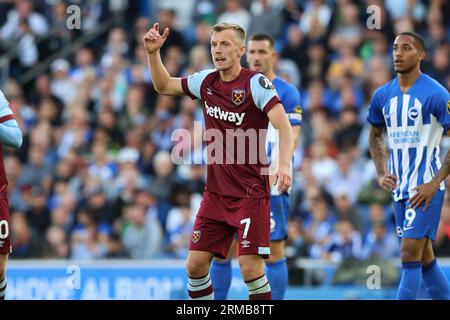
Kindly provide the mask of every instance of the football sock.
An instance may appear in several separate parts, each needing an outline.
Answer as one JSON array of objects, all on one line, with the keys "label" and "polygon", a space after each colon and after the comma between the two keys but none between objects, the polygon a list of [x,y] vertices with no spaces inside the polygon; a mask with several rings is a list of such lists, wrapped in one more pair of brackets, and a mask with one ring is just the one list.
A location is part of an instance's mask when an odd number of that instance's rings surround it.
[{"label": "football sock", "polygon": [[7,283],[6,276],[1,280],[0,281],[0,300],[4,300],[6,292]]},{"label": "football sock", "polygon": [[397,294],[397,300],[412,300],[416,298],[419,289],[421,284],[422,278],[422,265],[420,261],[415,261],[411,262],[402,262],[402,273],[399,288]]},{"label": "football sock", "polygon": [[428,293],[433,300],[448,300],[450,295],[449,283],[441,268],[437,263],[436,258],[430,263],[422,267],[422,273],[423,279],[426,285]]},{"label": "football sock", "polygon": [[214,300],[214,294],[210,275],[209,273],[203,277],[199,278],[193,278],[188,276],[188,293],[191,300]]},{"label": "football sock", "polygon": [[266,263],[266,272],[269,283],[271,288],[273,300],[283,300],[284,298],[285,292],[288,285],[288,271],[285,257],[279,260],[272,263]]},{"label": "football sock", "polygon": [[232,267],[231,260],[213,260],[212,265],[210,270],[211,278],[214,290],[214,300],[226,300],[228,295],[229,290],[231,285],[232,275]]},{"label": "football sock", "polygon": [[253,280],[247,281],[245,282],[247,286],[249,293],[249,300],[271,300],[272,298],[271,290],[270,285],[265,274]]}]

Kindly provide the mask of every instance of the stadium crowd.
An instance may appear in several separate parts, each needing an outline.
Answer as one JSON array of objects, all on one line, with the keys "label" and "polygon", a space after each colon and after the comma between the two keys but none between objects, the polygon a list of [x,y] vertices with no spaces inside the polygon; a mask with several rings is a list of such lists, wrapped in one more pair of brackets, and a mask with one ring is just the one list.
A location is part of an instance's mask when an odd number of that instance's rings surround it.
[{"label": "stadium crowd", "polygon": [[[83,259],[119,258],[145,259],[186,257],[194,220],[205,182],[201,137],[194,130],[194,124],[202,122],[202,111],[198,101],[157,95],[153,88],[141,39],[154,21],[172,30],[162,51],[164,64],[172,76],[185,76],[212,66],[209,51],[209,28],[217,22],[234,22],[244,27],[249,34],[268,33],[276,39],[279,75],[296,86],[302,94],[303,121],[301,139],[295,157],[287,252],[290,258],[306,257],[326,259],[337,262],[350,257],[361,259],[398,257],[399,243],[393,227],[393,216],[389,195],[377,186],[376,172],[368,152],[367,112],[372,91],[393,77],[391,47],[396,33],[412,29],[425,37],[428,57],[422,67],[423,71],[450,89],[450,2],[438,0],[388,0],[384,1],[316,0],[227,0],[184,0],[181,9],[175,1],[158,1],[165,6],[159,7],[156,1],[61,1],[2,0],[0,4],[0,56],[16,46],[17,52],[10,64],[7,79],[0,85],[24,133],[24,143],[20,150],[5,149],[4,158],[9,185],[13,253],[10,258],[60,258]],[[52,54],[87,36],[112,16],[119,17],[112,28],[77,48],[74,54],[54,60],[44,72],[39,73],[30,81],[20,83],[20,77]],[[170,153],[176,142],[170,138],[177,128],[187,128],[192,134],[191,156],[184,164],[174,164]],[[450,256],[450,197],[446,197],[435,247],[437,256]],[[66,28],[66,7],[71,4],[80,4],[82,15],[81,31]],[[380,29],[368,27],[368,5],[377,5],[380,10]],[[444,137],[443,148],[449,149],[450,141]]]}]

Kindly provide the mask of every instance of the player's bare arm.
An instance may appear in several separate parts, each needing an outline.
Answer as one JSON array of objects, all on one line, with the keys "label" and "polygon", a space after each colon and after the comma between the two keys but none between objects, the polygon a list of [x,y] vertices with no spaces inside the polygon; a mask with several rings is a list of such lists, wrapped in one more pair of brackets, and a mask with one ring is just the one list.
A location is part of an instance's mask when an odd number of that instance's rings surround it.
[{"label": "player's bare arm", "polygon": [[389,192],[390,192],[397,187],[397,177],[388,172],[386,166],[386,158],[385,145],[383,135],[383,128],[378,128],[374,126],[371,126],[369,136],[369,148],[371,156],[375,165],[378,177],[378,183],[380,187]]},{"label": "player's bare arm", "polygon": [[291,184],[290,169],[291,160],[294,147],[293,146],[293,136],[290,124],[285,113],[283,106],[279,102],[267,114],[270,121],[275,129],[279,130],[279,139],[280,143],[279,150],[279,165],[276,174],[277,179],[275,184],[277,184],[280,192],[286,192],[289,188]]},{"label": "player's bare arm", "polygon": [[293,142],[293,150],[292,152],[294,153],[297,146],[301,131],[301,126],[297,125],[296,126],[292,126]]},{"label": "player's bare arm", "polygon": [[160,49],[165,42],[169,34],[169,28],[166,28],[161,36],[159,29],[159,23],[155,23],[151,29],[146,33],[143,39],[145,50],[146,48],[147,60],[155,90],[160,94],[167,95],[185,95],[182,89],[181,78],[171,77],[167,70],[163,65],[160,54]]},{"label": "player's bare arm", "polygon": [[[443,162],[442,166],[434,178],[429,182],[418,186],[414,189],[418,192],[410,199],[410,204],[411,208],[415,209],[420,206],[421,203],[425,201],[425,204],[423,210],[425,211],[434,195],[437,191],[441,182],[446,179],[450,172],[450,149],[446,155]],[[450,136],[450,129],[447,133],[447,136]]]}]

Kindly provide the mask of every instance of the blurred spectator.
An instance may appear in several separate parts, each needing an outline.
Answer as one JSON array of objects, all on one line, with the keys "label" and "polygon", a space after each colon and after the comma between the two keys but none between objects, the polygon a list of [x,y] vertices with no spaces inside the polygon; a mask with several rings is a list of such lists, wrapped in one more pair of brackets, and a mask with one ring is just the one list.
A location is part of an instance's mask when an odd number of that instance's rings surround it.
[{"label": "blurred spectator", "polygon": [[56,226],[60,227],[66,232],[70,232],[74,223],[74,212],[62,207],[58,207],[54,209],[53,209],[50,214],[51,224],[52,226]]},{"label": "blurred spectator", "polygon": [[47,201],[47,195],[43,189],[38,185],[34,185],[25,191],[24,200],[29,204],[29,209],[25,212],[26,216],[31,228],[33,228],[38,234],[43,236],[50,225],[51,221],[50,216],[50,212],[47,206],[46,199]]},{"label": "blurred spectator", "polygon": [[349,47],[354,49],[358,48],[362,40],[362,35],[363,29],[359,21],[359,9],[355,4],[349,3],[338,6],[339,21],[334,25],[332,29],[333,31],[330,37],[329,42],[329,47],[334,50],[338,48],[342,45],[343,46]]},{"label": "blurred spectator", "polygon": [[[328,59],[325,59],[326,55],[326,50],[320,41],[315,42],[310,42],[307,48],[307,57],[304,61],[304,65],[300,64],[300,68],[304,68],[302,70],[303,86],[308,87],[312,85],[311,81],[315,81],[315,84],[320,83],[320,82],[316,80],[324,80],[326,74],[329,67],[329,63]],[[322,106],[326,107],[328,104],[323,104]]]},{"label": "blurred spectator", "polygon": [[44,162],[44,155],[43,150],[36,146],[31,146],[29,153],[29,162],[24,166],[20,177],[18,183],[19,187],[23,188],[35,186],[41,186],[44,190],[45,193],[50,191],[52,172],[52,167]]},{"label": "blurred spectator", "polygon": [[95,29],[103,18],[107,15],[106,8],[106,3],[102,1],[95,1],[79,0],[81,1],[80,5],[83,7],[82,14],[82,18],[83,23],[81,25],[83,32],[89,32]]},{"label": "blurred spectator", "polygon": [[[107,136],[108,149],[114,148],[112,149],[118,149],[123,143],[124,139],[123,134],[118,127],[117,122],[118,122],[116,114],[112,110],[104,109],[98,113],[96,121],[97,125],[96,133],[99,129],[105,132]],[[96,137],[94,137],[95,142]]]},{"label": "blurred spectator", "polygon": [[297,219],[290,219],[288,223],[288,233],[285,252],[287,257],[292,258],[303,256],[307,255],[305,251],[304,241],[302,231],[302,227],[300,221]]},{"label": "blurred spectator", "polygon": [[206,184],[206,171],[203,165],[195,164],[191,164],[189,170],[189,175],[186,184],[186,186],[191,193],[196,193],[200,195],[203,194],[204,189]]},{"label": "blurred spectator", "polygon": [[[172,146],[172,133],[174,129],[174,119],[170,112],[166,110],[157,111],[152,126],[151,138],[158,148],[164,150],[170,150]],[[157,99],[162,99],[161,97]]]},{"label": "blurred spectator", "polygon": [[30,100],[34,106],[40,106],[41,102],[45,101],[46,105],[50,103],[54,109],[52,109],[52,114],[48,119],[53,126],[60,126],[62,123],[62,113],[64,106],[63,101],[56,96],[51,92],[51,82],[50,78],[48,74],[40,74],[36,79],[35,85],[35,89],[32,94]]},{"label": "blurred spectator", "polygon": [[340,111],[339,116],[339,127],[336,133],[336,143],[339,149],[344,150],[356,146],[360,134],[362,130],[362,125],[359,123],[357,110],[351,106],[346,106]]},{"label": "blurred spectator", "polygon": [[172,188],[180,181],[174,170],[172,160],[169,152],[165,151],[159,151],[154,157],[153,161],[156,175],[153,180],[151,184],[150,191],[157,197],[159,205],[164,206],[163,210],[160,207],[159,218],[163,226],[165,228],[167,215],[169,208],[168,207]]},{"label": "blurred spectator", "polygon": [[398,257],[400,253],[400,245],[398,237],[392,232],[388,232],[387,228],[383,222],[374,222],[372,229],[368,234],[365,240],[362,252],[362,258],[365,259],[392,259]]},{"label": "blurred spectator", "polygon": [[141,189],[147,184],[145,179],[139,172],[136,164],[139,157],[139,152],[135,148],[126,147],[121,149],[118,155],[117,159],[119,163],[118,171],[120,172],[116,177],[112,183],[114,190],[116,196],[122,194],[129,194],[131,195],[133,191],[137,189]]},{"label": "blurred spectator", "polygon": [[366,233],[370,232],[374,226],[381,223],[382,224],[390,223],[386,216],[385,209],[381,203],[373,202],[375,203],[370,204],[368,208],[368,219],[365,230]]},{"label": "blurred spectator", "polygon": [[126,108],[123,115],[117,119],[119,132],[126,132],[133,129],[143,127],[148,117],[149,110],[146,110],[144,103],[144,99],[142,91],[140,87],[136,85],[128,87],[128,93],[126,103]]},{"label": "blurred spectator", "polygon": [[89,127],[87,110],[78,102],[71,105],[69,110],[66,110],[67,114],[65,116],[65,124],[62,130],[57,151],[59,157],[64,158],[73,150],[82,153],[87,153],[89,149],[88,143],[93,129]]},{"label": "blurred spectator", "polygon": [[106,188],[103,187],[101,181],[96,178],[91,176],[90,179],[88,179],[84,189],[84,197],[78,205],[78,209],[84,209],[88,211],[92,215],[95,222],[100,222],[109,224],[112,223],[113,218],[112,214],[113,212],[109,203],[106,196]]},{"label": "blurred spectator", "polygon": [[138,163],[139,171],[143,173],[147,178],[154,175],[155,173],[154,165],[153,160],[155,154],[157,150],[156,145],[151,141],[144,141],[142,146],[140,158],[139,157]]},{"label": "blurred spectator", "polygon": [[207,69],[214,68],[214,67],[211,61],[211,57],[210,54],[207,49],[203,46],[194,46],[190,51],[189,60],[189,64],[190,68],[185,72],[186,75],[193,74],[193,73]]},{"label": "blurred spectator", "polygon": [[17,77],[26,72],[34,65],[38,62],[39,56],[38,48],[36,42],[35,37],[32,33],[29,25],[27,20],[21,20],[19,26],[18,42],[17,45],[18,59],[20,68],[19,73],[12,75]]},{"label": "blurred spectator", "polygon": [[318,39],[324,37],[329,23],[331,18],[332,12],[330,8],[324,0],[312,0],[307,2],[305,6],[305,10],[302,15],[300,21],[300,27],[303,32],[307,34],[311,38]]},{"label": "blurred spectator", "polygon": [[64,45],[69,43],[73,36],[73,31],[67,28],[67,9],[68,5],[62,1],[57,1],[53,8],[51,17],[50,22],[50,30],[51,38],[49,46],[54,51],[63,47]]},{"label": "blurred spectator", "polygon": [[41,252],[41,248],[39,246],[40,240],[38,235],[38,231],[29,227],[26,216],[23,212],[16,211],[11,213],[11,243],[12,249],[11,258],[35,258],[40,257]]},{"label": "blurred spectator", "polygon": [[193,229],[196,214],[200,206],[201,196],[197,194],[192,197],[187,187],[180,185],[173,190],[175,195],[174,200],[175,206],[169,211],[167,219],[167,226],[166,224],[168,239],[168,251],[174,254],[175,257],[182,258],[186,258],[192,233],[192,227]]},{"label": "blurred spectator", "polygon": [[93,51],[89,47],[85,47],[78,50],[76,54],[76,64],[72,68],[69,75],[71,79],[72,79],[78,84],[79,84],[85,81],[87,76],[88,78],[92,72],[94,75],[96,72],[95,59]]},{"label": "blurred spectator", "polygon": [[327,80],[332,89],[336,89],[340,87],[340,82],[345,75],[350,75],[353,77],[358,79],[362,77],[364,69],[364,66],[362,61],[355,53],[353,48],[344,46],[341,43],[338,50],[339,52],[339,57],[331,63],[327,73]]},{"label": "blurred spectator", "polygon": [[445,256],[450,256],[450,205],[447,199],[444,203],[441,213],[441,218],[437,232],[436,239],[433,243],[433,247],[434,249],[435,255],[440,257]]},{"label": "blurred spectator", "polygon": [[336,210],[335,212],[338,220],[347,220],[351,221],[355,229],[359,232],[363,232],[365,227],[361,212],[357,208],[350,200],[351,196],[350,195],[353,191],[344,187],[340,187],[336,192],[333,192],[334,196],[334,202]]},{"label": "blurred spectator", "polygon": [[70,253],[70,249],[69,244],[67,240],[67,233],[62,227],[58,226],[50,226],[46,233],[46,239],[43,250],[43,257],[49,259],[67,259]]},{"label": "blurred spectator", "polygon": [[195,41],[194,45],[199,45],[204,47],[208,49],[209,52],[210,35],[211,27],[214,25],[204,20],[198,22],[195,26],[194,34]]},{"label": "blurred spectator", "polygon": [[94,177],[97,177],[101,179],[103,183],[107,184],[113,181],[114,176],[114,172],[113,165],[108,158],[107,147],[105,143],[99,141],[93,143],[92,150],[92,161],[89,167],[89,174]]},{"label": "blurred spectator", "polygon": [[282,59],[278,61],[276,73],[278,74],[280,78],[284,79],[287,82],[295,86],[296,87],[300,87],[301,81],[301,76],[300,71],[294,61],[293,61],[289,59]]},{"label": "blurred spectator", "polygon": [[320,258],[324,252],[325,245],[328,241],[332,231],[333,224],[328,205],[324,197],[320,196],[310,200],[311,208],[311,217],[303,222],[303,231],[302,231],[304,240],[307,247],[308,256],[312,258]]},{"label": "blurred spectator", "polygon": [[249,12],[242,6],[240,0],[230,0],[226,2],[226,10],[218,16],[217,23],[234,23],[240,25],[244,30],[248,30],[249,25],[251,20],[251,16]]},{"label": "blurred spectator", "polygon": [[433,54],[432,61],[432,68],[430,71],[429,75],[442,84],[446,85],[446,81],[449,75],[450,71],[450,45],[447,43],[441,45],[436,48]]},{"label": "blurred spectator", "polygon": [[217,8],[216,7],[216,1],[212,0],[195,0],[194,8],[192,14],[193,21],[197,23],[201,21],[207,21],[210,23],[214,24],[217,18],[216,16],[216,12]]},{"label": "blurred spectator", "polygon": [[345,151],[341,151],[337,158],[337,166],[331,174],[328,181],[325,185],[326,190],[331,194],[336,197],[343,193],[347,194],[349,202],[353,205],[356,203],[357,198],[362,186],[360,175],[352,160],[350,153]]},{"label": "blurred spectator", "polygon": [[122,240],[120,234],[116,233],[112,233],[110,237],[109,238],[107,245],[108,247],[108,251],[105,257],[108,258],[122,259],[126,258],[130,258],[129,254],[126,250],[122,242]]},{"label": "blurred spectator", "polygon": [[17,0],[16,3],[16,8],[8,13],[7,22],[0,28],[0,38],[11,40],[17,40],[20,36],[20,25],[22,22],[28,25],[32,34],[39,36],[45,36],[48,32],[48,24],[44,17],[40,14],[34,11],[33,10],[33,1],[29,0]]},{"label": "blurred spectator", "polygon": [[323,185],[332,184],[335,177],[334,175],[338,170],[337,163],[333,158],[328,155],[327,146],[325,142],[321,140],[316,140],[312,146],[312,164],[312,173],[319,185]]},{"label": "blurred spectator", "polygon": [[176,24],[177,15],[175,9],[161,9],[158,13],[157,21],[159,22],[160,26],[160,30],[164,31],[167,26],[170,30],[170,37],[168,37],[164,45],[161,49],[161,56],[165,57],[167,50],[171,47],[177,47],[181,50],[184,50],[186,45],[184,38],[181,32],[177,29]]},{"label": "blurred spectator", "polygon": [[147,215],[144,207],[134,204],[133,204],[125,209],[125,217],[126,221],[124,226],[123,235],[123,242],[126,249],[130,254],[131,257],[135,259],[148,259],[153,258],[160,254],[162,249],[162,232],[161,227],[156,217],[152,215]]},{"label": "blurred spectator", "polygon": [[282,8],[283,25],[288,26],[298,24],[302,13],[303,9],[299,1],[293,0],[284,0],[284,2]]},{"label": "blurred spectator", "polygon": [[124,29],[119,27],[116,27],[109,32],[108,37],[108,41],[105,47],[104,52],[100,60],[100,64],[105,68],[111,65],[114,59],[114,57],[117,53],[123,57],[127,56],[129,50],[129,46],[127,42],[127,35]]},{"label": "blurred spectator", "polygon": [[251,19],[247,31],[249,37],[255,34],[265,33],[270,35],[273,39],[277,39],[280,35],[282,30],[282,17],[279,10],[272,5],[269,0],[258,0],[252,2],[251,9]]},{"label": "blurred spectator", "polygon": [[72,250],[71,251],[71,259],[76,260],[87,260],[100,259],[106,257],[108,250],[108,244],[101,240],[101,233],[97,229],[96,225],[90,225],[86,227],[80,227],[75,229],[72,234],[71,243]]},{"label": "blurred spectator", "polygon": [[426,9],[422,1],[418,0],[385,0],[385,5],[391,17],[395,20],[401,19],[407,17],[411,18],[418,22],[422,21],[425,16]]},{"label": "blurred spectator", "polygon": [[351,258],[355,258],[359,259],[362,255],[362,238],[359,232],[354,230],[352,222],[349,220],[342,220],[337,222],[335,226],[335,230],[332,234],[329,241],[326,243],[322,257],[323,258],[335,262],[340,262],[343,260]]},{"label": "blurred spectator", "polygon": [[173,254],[173,257],[180,258],[186,258],[189,247],[190,240],[192,236],[192,229],[194,225],[195,215],[191,213],[190,207],[186,205],[181,205],[181,206],[173,208],[169,211],[167,221],[167,230],[169,239],[169,243],[167,251]]},{"label": "blurred spectator", "polygon": [[63,59],[57,59],[52,63],[50,67],[52,74],[51,93],[60,99],[66,104],[70,104],[75,98],[77,93],[77,88],[74,82],[69,76],[70,65],[68,61]]},{"label": "blurred spectator", "polygon": [[9,202],[11,211],[17,210],[22,211],[26,209],[23,205],[23,200],[21,196],[21,190],[19,184],[18,186],[18,181],[20,177],[22,170],[22,165],[20,161],[17,157],[13,156],[4,156],[4,162],[6,175],[8,182],[8,190]]}]

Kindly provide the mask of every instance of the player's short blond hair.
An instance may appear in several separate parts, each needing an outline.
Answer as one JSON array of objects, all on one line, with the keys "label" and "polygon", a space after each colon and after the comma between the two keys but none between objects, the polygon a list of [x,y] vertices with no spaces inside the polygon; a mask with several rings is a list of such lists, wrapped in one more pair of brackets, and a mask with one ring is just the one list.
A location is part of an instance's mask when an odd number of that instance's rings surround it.
[{"label": "player's short blond hair", "polygon": [[213,34],[216,32],[220,32],[226,30],[234,30],[235,32],[238,36],[240,41],[244,44],[245,44],[246,38],[246,33],[245,31],[240,25],[231,23],[221,23],[213,26],[211,30],[211,34]]}]

